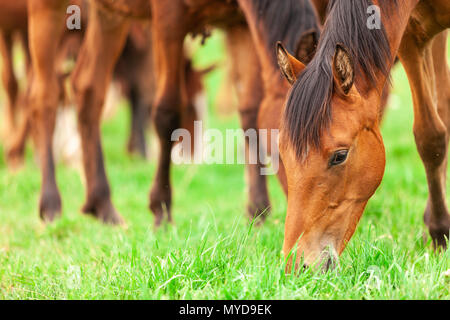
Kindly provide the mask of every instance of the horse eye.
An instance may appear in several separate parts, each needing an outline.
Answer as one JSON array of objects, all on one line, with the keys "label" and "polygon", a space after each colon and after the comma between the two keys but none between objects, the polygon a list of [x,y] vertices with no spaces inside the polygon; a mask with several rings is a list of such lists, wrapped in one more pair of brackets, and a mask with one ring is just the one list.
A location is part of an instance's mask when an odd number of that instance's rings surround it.
[{"label": "horse eye", "polygon": [[348,151],[349,150],[340,150],[336,152],[335,152],[331,158],[330,161],[330,166],[333,166],[338,165],[342,163],[347,159]]}]

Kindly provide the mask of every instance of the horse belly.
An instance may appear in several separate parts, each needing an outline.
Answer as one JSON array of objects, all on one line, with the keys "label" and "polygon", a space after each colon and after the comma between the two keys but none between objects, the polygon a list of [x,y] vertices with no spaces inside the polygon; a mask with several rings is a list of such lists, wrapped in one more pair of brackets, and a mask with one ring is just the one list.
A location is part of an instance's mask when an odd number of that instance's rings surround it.
[{"label": "horse belly", "polygon": [[150,0],[94,0],[107,9],[123,15],[129,17],[141,19],[151,19],[151,15]]}]

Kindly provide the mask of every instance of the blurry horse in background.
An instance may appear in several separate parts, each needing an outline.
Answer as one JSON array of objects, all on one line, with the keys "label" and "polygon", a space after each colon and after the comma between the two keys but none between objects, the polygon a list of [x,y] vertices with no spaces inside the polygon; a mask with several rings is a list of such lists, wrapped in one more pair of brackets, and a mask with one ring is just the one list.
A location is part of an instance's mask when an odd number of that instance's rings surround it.
[{"label": "blurry horse in background", "polygon": [[[274,49],[277,40],[284,40],[290,48],[297,49],[302,58],[313,54],[315,38],[319,32],[313,9],[308,1],[291,0],[282,2],[266,1],[214,1],[192,0],[187,2],[179,1],[165,2],[151,1],[152,7],[155,44],[159,69],[157,97],[155,107],[155,123],[160,138],[161,150],[157,172],[150,196],[150,207],[155,215],[155,222],[158,226],[165,213],[171,220],[171,191],[169,175],[170,164],[171,134],[179,125],[179,111],[185,103],[185,89],[180,83],[180,66],[176,64],[182,51],[183,40],[188,33],[201,33],[210,26],[222,28],[226,33],[227,45],[231,54],[232,64],[232,80],[237,84],[241,125],[244,130],[262,128],[278,128],[278,121],[283,102],[289,88],[279,74]],[[270,207],[265,176],[261,175],[262,164],[259,155],[252,155],[258,159],[258,164],[248,164],[247,169],[249,188],[248,216],[252,219],[256,216],[266,217]],[[248,158],[255,151],[248,148],[249,142],[247,138],[246,145]],[[281,168],[279,178],[286,189],[284,176]],[[306,31],[308,33],[304,42],[300,40]],[[244,12],[245,18],[240,16],[240,9]],[[280,26],[280,21],[285,21],[286,25]]]},{"label": "blurry horse in background", "polygon": [[[13,2],[9,1],[0,1],[0,37],[3,66],[3,81],[5,90],[7,94],[6,113],[4,124],[5,135],[8,137],[5,142],[7,163],[10,167],[15,168],[19,166],[23,161],[25,144],[29,131],[29,123],[26,110],[29,91],[29,86],[33,75],[32,73],[30,53],[28,47],[28,31],[27,0],[18,0]],[[25,84],[26,90],[22,95],[18,95],[18,84],[13,67],[13,61],[12,50],[14,43],[13,35],[18,35],[22,43],[25,60],[27,84]],[[67,57],[70,52],[68,43],[72,43],[74,37],[72,32],[67,31],[61,41],[56,40],[60,48],[57,55],[55,65],[61,67],[63,62]],[[65,100],[64,84],[64,80],[67,76],[61,68],[58,68],[57,77],[61,101]],[[20,103],[21,108],[18,108],[18,96],[21,96]],[[81,0],[75,0],[77,4],[81,4]]]},{"label": "blurry horse in background", "polygon": [[[81,138],[83,163],[87,186],[87,200],[81,211],[91,213],[104,222],[113,224],[120,223],[122,219],[113,206],[110,197],[110,188],[106,177],[100,140],[100,124],[103,103],[106,91],[112,78],[115,64],[119,58],[128,36],[132,18],[142,21],[150,18],[150,7],[147,1],[133,2],[134,7],[123,6],[124,1],[111,2],[107,1],[91,1],[89,11],[89,23],[72,77],[77,106],[78,127]],[[50,222],[61,213],[61,198],[56,184],[52,142],[59,91],[57,80],[55,60],[58,53],[55,39],[60,39],[64,33],[65,12],[69,1],[37,0],[28,2],[30,39],[29,44],[33,62],[33,80],[31,85],[29,115],[31,130],[39,155],[42,177],[42,186],[39,209],[41,218]],[[189,109],[185,107],[186,118],[196,119],[195,115],[189,114]],[[113,9],[117,10],[120,14],[116,15]]]},{"label": "blurry horse in background", "polygon": [[[120,83],[123,92],[130,102],[131,114],[130,133],[127,146],[128,151],[145,157],[147,153],[145,138],[145,129],[149,120],[155,87],[153,61],[151,46],[151,31],[147,23],[135,23],[131,29],[126,45],[120,57],[114,72],[114,80]],[[6,113],[4,131],[12,138],[7,141],[7,159],[10,166],[14,168],[20,165],[23,161],[25,146],[30,125],[25,119],[19,125],[18,121],[19,111],[16,106],[18,86],[12,63],[13,34],[18,34],[23,42],[27,68],[30,69],[29,53],[27,39],[27,0],[19,0],[13,4],[9,1],[0,3],[1,14],[3,18],[0,36],[1,50],[4,63],[3,74],[3,81],[7,94]],[[76,60],[84,35],[84,30],[87,23],[87,3],[81,0],[70,3],[79,5],[83,14],[81,20],[83,28],[79,30],[68,30],[64,32],[59,45],[56,65],[59,76],[61,97],[60,102],[64,104],[58,115],[58,121],[62,121],[54,140],[54,147],[58,149],[55,154],[57,159],[61,159],[69,164],[76,164],[78,157],[78,144],[75,133],[71,131],[72,125],[71,110],[67,109],[71,102],[66,99],[69,93],[65,92],[64,80],[72,73],[65,66],[67,60]],[[200,94],[203,88],[201,82],[201,77],[213,69],[212,68],[196,71],[192,69],[190,61],[186,59],[186,83],[192,83],[190,91],[192,106],[196,95]],[[193,108],[185,114],[193,119],[197,117]]]},{"label": "blurry horse in background", "polygon": [[[171,221],[171,191],[169,175],[172,131],[180,127],[183,112],[188,104],[183,63],[183,44],[186,34],[206,34],[205,30],[212,26],[224,28],[245,27],[246,23],[237,2],[221,0],[211,1],[197,0],[164,2],[143,0],[133,1],[122,0],[113,2],[102,0],[91,2],[89,26],[73,76],[73,84],[77,97],[79,129],[83,148],[83,162],[87,185],[87,199],[82,212],[91,213],[107,223],[118,223],[122,220],[111,202],[109,185],[104,167],[99,128],[100,117],[107,84],[112,77],[114,65],[124,45],[132,19],[148,19],[152,16],[153,42],[158,79],[153,115],[156,129],[160,142],[160,152],[157,171],[150,198],[150,207],[155,215],[155,225],[160,225],[165,212]],[[30,3],[30,47],[33,59],[36,63],[31,95],[36,143],[40,151],[42,178],[42,189],[40,207],[41,217],[50,220],[61,211],[61,201],[54,176],[54,168],[50,141],[53,131],[57,89],[55,83],[53,60],[56,50],[51,39],[59,38],[63,30],[64,11],[67,1],[37,0]],[[257,127],[259,104],[264,95],[261,90],[263,81],[254,74],[261,71],[254,66],[261,65],[252,43],[243,44],[253,58],[249,64],[253,69],[248,75],[259,81],[258,85],[251,85],[240,103],[240,114],[244,129]],[[265,177],[258,174],[262,164],[249,165],[250,187],[249,213],[251,217],[266,212],[269,206]],[[290,0],[281,7],[286,15],[290,8],[305,8],[305,3],[311,11],[314,23],[316,18],[308,1]],[[268,14],[273,18],[281,16]],[[278,10],[276,5],[270,10]],[[297,46],[293,40],[291,46]],[[266,8],[270,1],[265,1]]]},{"label": "blurry horse in background", "polygon": [[450,128],[450,74],[447,64],[447,35],[446,28],[450,27],[450,5],[447,0],[429,1],[406,0],[402,1],[380,0],[375,3],[381,8],[382,25],[380,29],[367,29],[367,8],[374,3],[369,0],[331,0],[331,6],[315,56],[307,66],[287,53],[283,48],[279,47],[280,67],[293,86],[287,101],[280,132],[280,152],[287,173],[289,194],[283,250],[286,256],[294,246],[298,247],[296,266],[302,261],[306,266],[322,262],[327,269],[343,251],[354,232],[366,205],[382,180],[385,164],[385,151],[379,127],[383,91],[396,56],[398,55],[408,75],[414,102],[414,133],[419,153],[425,166],[429,190],[429,196],[424,218],[435,247],[445,247],[449,236],[450,220],[445,198],[448,141]]}]

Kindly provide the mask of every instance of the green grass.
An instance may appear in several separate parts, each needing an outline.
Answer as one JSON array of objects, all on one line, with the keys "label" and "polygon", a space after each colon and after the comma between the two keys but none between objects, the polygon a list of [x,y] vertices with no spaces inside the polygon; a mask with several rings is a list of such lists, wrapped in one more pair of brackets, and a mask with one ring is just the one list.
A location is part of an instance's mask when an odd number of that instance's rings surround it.
[{"label": "green grass", "polygon": [[[387,152],[387,165],[383,182],[370,202],[355,234],[342,256],[337,270],[322,275],[309,270],[297,276],[285,276],[281,249],[283,237],[286,202],[275,178],[270,178],[270,194],[274,210],[263,227],[251,229],[244,215],[246,198],[243,166],[177,166],[173,169],[175,226],[165,226],[155,232],[153,228],[153,218],[148,209],[148,193],[155,170],[155,158],[150,162],[127,156],[124,151],[128,126],[128,112],[123,107],[114,118],[102,126],[107,169],[112,188],[114,203],[128,224],[128,229],[106,226],[79,212],[84,198],[84,190],[78,171],[58,165],[57,178],[63,200],[63,218],[50,225],[44,225],[38,218],[39,171],[29,147],[24,170],[15,174],[8,172],[3,157],[0,161],[0,298],[7,299],[450,299],[450,279],[442,274],[450,268],[450,251],[438,254],[433,251],[430,239],[424,243],[421,236],[425,230],[422,219],[427,193],[424,170],[415,148],[412,132],[412,105],[407,79],[400,65],[393,72],[393,95],[383,126],[383,134]],[[222,129],[239,127],[237,116],[226,119],[215,116],[213,104],[219,81],[224,72],[218,71],[209,76],[207,83],[211,113],[208,125]],[[195,57],[196,66],[224,60],[220,37],[214,37]]]}]

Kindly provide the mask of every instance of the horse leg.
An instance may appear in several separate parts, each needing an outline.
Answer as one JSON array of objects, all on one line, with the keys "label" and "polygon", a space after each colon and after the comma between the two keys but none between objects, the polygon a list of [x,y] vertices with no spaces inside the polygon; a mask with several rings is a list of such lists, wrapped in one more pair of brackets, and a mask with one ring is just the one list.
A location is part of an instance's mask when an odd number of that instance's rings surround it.
[{"label": "horse leg", "polygon": [[132,83],[129,88],[128,97],[130,102],[131,116],[131,124],[130,133],[127,145],[127,149],[129,153],[137,153],[145,158],[147,155],[147,147],[146,143],[145,134],[147,126],[148,116],[148,105],[144,103],[142,96],[143,93],[140,91],[138,86],[134,83]]},{"label": "horse leg", "polygon": [[27,140],[30,130],[31,122],[30,124],[32,114],[27,111],[29,110],[24,110],[24,117],[20,123],[17,129],[17,133],[12,137],[11,143],[8,147],[6,154],[7,161],[8,165],[11,169],[15,170],[21,167],[24,161],[25,149]]},{"label": "horse leg", "polygon": [[83,212],[92,214],[105,223],[118,224],[123,221],[115,209],[111,200],[110,189],[105,170],[101,143],[100,128],[100,122],[106,90],[111,79],[114,66],[125,43],[129,23],[125,18],[113,16],[103,11],[96,6],[95,2],[91,0],[90,21],[83,45],[75,68],[73,72],[72,84],[74,89],[78,110],[78,127],[80,134],[83,153],[83,164],[87,187],[86,201],[82,209]]},{"label": "horse leg", "polygon": [[[239,113],[243,130],[258,130],[257,122],[259,109],[263,98],[263,88],[259,60],[249,31],[247,27],[242,26],[227,30],[227,45],[230,51],[233,68],[232,71],[237,90],[239,103]],[[258,216],[266,217],[270,208],[270,203],[268,195],[266,177],[260,173],[263,166],[260,161],[259,152],[260,145],[258,132],[256,132],[257,137],[256,145],[251,145],[247,135],[245,140],[246,148],[246,159],[256,159],[256,163],[250,163],[246,160],[246,167],[249,186],[249,199],[247,210],[250,220]]]},{"label": "horse leg", "polygon": [[[450,70],[447,63],[447,36],[448,32],[444,31],[436,36],[434,40],[432,49],[434,68],[436,80],[437,105],[439,114],[446,127],[447,133],[447,148],[446,157],[443,166],[441,180],[443,184],[443,201],[445,205],[445,195],[448,160],[448,143],[450,136]],[[450,220],[450,216],[446,210],[435,210],[435,212],[430,209],[425,211],[424,219],[425,223],[430,229],[430,234],[432,234],[432,238],[441,246],[445,246],[445,238],[449,239]]]},{"label": "horse leg", "polygon": [[29,108],[27,108],[32,80],[32,67],[30,53],[28,46],[28,41],[29,37],[27,32],[23,32],[20,39],[22,43],[22,47],[24,52],[27,81],[27,88],[24,97],[24,103],[20,105],[22,107],[20,111],[22,116],[19,121],[18,125],[16,129],[16,133],[12,136],[10,144],[8,146],[6,156],[8,166],[14,170],[22,166],[24,161],[25,149],[30,130],[31,113]]},{"label": "horse leg", "polygon": [[185,10],[183,3],[179,1],[169,6],[166,1],[151,0],[153,18],[152,25],[154,54],[157,70],[156,96],[153,113],[153,118],[160,145],[160,150],[156,175],[150,194],[150,208],[155,216],[155,226],[159,227],[166,211],[169,221],[171,221],[171,201],[170,168],[172,143],[171,136],[173,131],[181,126],[181,111],[187,103],[187,97],[184,80],[183,55],[183,42],[187,31],[184,24]]},{"label": "horse leg", "polygon": [[16,106],[18,94],[18,84],[14,72],[12,52],[13,42],[12,35],[9,33],[4,33],[0,31],[0,52],[3,61],[2,78],[7,97],[5,112],[6,124],[5,132],[9,135],[15,129],[16,125]]},{"label": "horse leg", "polygon": [[31,128],[33,137],[38,151],[42,177],[42,185],[39,210],[41,218],[46,221],[51,221],[61,213],[61,198],[56,184],[52,145],[52,141],[59,95],[59,89],[54,62],[56,57],[57,45],[64,28],[65,9],[66,1],[52,0],[36,0],[29,2],[28,10],[29,14],[29,27],[30,31],[29,40],[30,51],[33,63],[33,73],[29,103],[30,115],[33,120]]},{"label": "horse leg", "polygon": [[434,38],[433,42],[431,36],[427,39],[419,38],[419,32],[415,32],[414,26],[411,26],[412,30],[408,29],[402,41],[399,52],[399,56],[407,73],[411,87],[414,105],[414,124],[413,129],[418,150],[424,164],[428,183],[429,195],[425,212],[424,219],[434,243],[435,247],[446,247],[446,240],[449,236],[450,218],[445,198],[448,142],[450,129],[450,123],[448,119],[449,109],[448,89],[450,84],[445,52],[446,40],[446,34],[442,33]]},{"label": "horse leg", "polygon": [[20,119],[16,129],[16,133],[12,136],[10,144],[8,146],[6,155],[8,166],[13,169],[19,168],[24,163],[24,158],[25,148],[30,129],[30,117],[29,108],[27,108],[30,90],[30,85],[32,82],[32,69],[30,53],[28,46],[28,32],[23,32],[20,37],[25,59],[25,67],[27,78],[27,87],[24,98],[24,103],[20,105],[21,109],[20,109],[22,117]]}]

